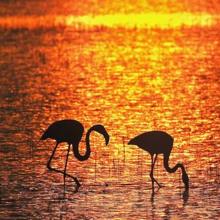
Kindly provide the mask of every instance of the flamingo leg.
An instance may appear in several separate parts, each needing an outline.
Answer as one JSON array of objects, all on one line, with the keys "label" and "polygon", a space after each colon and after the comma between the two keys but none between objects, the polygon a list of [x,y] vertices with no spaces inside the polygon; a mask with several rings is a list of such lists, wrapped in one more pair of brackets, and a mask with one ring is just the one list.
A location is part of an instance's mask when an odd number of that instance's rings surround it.
[{"label": "flamingo leg", "polygon": [[68,146],[68,150],[65,163],[64,174],[64,198],[65,196],[65,192],[66,190],[65,191],[66,187],[65,181],[66,179],[66,171],[67,167],[68,159],[70,148],[70,143]]},{"label": "flamingo leg", "polygon": [[[155,182],[156,182],[160,189],[162,187],[154,177],[153,178]],[[154,159],[153,166],[155,165],[158,154],[157,156],[157,153]]]},{"label": "flamingo leg", "polygon": [[152,182],[152,188],[154,191],[154,182],[156,182],[156,183],[159,187],[160,189],[161,186],[158,182],[154,177],[153,174],[154,166],[156,162],[157,157],[157,153],[154,159],[152,154],[151,159],[151,170],[150,175]]},{"label": "flamingo leg", "polygon": [[154,158],[153,160],[153,155],[151,155],[151,169],[150,176],[152,183],[152,189],[154,192],[154,185],[153,172],[153,166],[154,162],[153,164]]},{"label": "flamingo leg", "polygon": [[56,150],[58,146],[58,143],[56,143],[56,145],[47,163],[47,168],[50,170],[56,171],[57,170],[53,170],[55,169],[51,167],[51,163],[52,159],[54,156]]},{"label": "flamingo leg", "polygon": [[77,192],[80,186],[80,184],[77,178],[72,176],[69,174],[57,169],[52,167],[51,164],[52,158],[53,160],[54,155],[59,143],[56,143],[56,145],[47,163],[47,167],[49,170],[57,172],[69,177],[73,179],[75,182],[77,186],[76,187],[75,192]]}]

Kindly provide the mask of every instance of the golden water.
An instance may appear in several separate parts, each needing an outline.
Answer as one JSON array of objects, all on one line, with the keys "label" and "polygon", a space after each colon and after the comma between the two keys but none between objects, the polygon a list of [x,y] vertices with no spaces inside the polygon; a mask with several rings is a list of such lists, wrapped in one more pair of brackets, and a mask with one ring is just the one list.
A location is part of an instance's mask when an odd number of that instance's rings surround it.
[{"label": "golden water", "polygon": [[[201,16],[195,23],[193,16],[186,22],[170,22],[170,15],[165,16],[161,21],[150,27],[146,25],[135,28],[135,22],[139,24],[138,19],[128,28],[124,22],[129,16],[125,16],[123,21],[97,25],[84,22],[80,27],[69,21],[74,17],[62,17],[62,25],[55,26],[54,16],[48,16],[51,23],[43,25],[39,17],[27,16],[25,22],[19,17],[0,18],[0,25],[0,87],[1,106],[0,119],[0,180],[1,184],[0,219],[210,219],[219,219],[220,213],[219,187],[220,181],[220,97],[220,68],[219,26],[211,15],[206,23]],[[110,144],[106,147],[102,137],[94,133],[91,139],[92,154],[87,162],[78,162],[71,153],[68,165],[68,173],[77,176],[82,184],[79,193],[73,194],[74,183],[68,180],[66,199],[63,199],[63,176],[47,170],[46,165],[55,143],[51,140],[40,142],[39,139],[44,130],[54,121],[67,118],[79,120],[87,129],[94,124],[103,124],[111,135]],[[151,193],[150,168],[150,156],[135,146],[126,145],[129,139],[145,131],[164,130],[173,136],[175,140],[170,160],[171,166],[178,162],[183,162],[190,177],[190,188],[188,198],[184,197],[180,173],[168,174],[163,167],[162,156],[159,156],[155,169],[155,176],[164,186],[153,197]],[[63,170],[67,147],[63,143],[56,153],[53,166]],[[22,22],[14,24],[16,19]]]}]

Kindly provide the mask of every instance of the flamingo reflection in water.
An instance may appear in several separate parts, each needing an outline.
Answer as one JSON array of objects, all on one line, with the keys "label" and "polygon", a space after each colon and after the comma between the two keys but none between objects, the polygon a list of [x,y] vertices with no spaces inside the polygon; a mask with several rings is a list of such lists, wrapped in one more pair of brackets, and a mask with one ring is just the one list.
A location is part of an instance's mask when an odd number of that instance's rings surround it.
[{"label": "flamingo reflection in water", "polygon": [[[105,139],[106,145],[108,145],[109,141],[109,135],[103,125],[95,125],[93,126],[87,131],[86,136],[86,151],[84,155],[81,155],[79,151],[79,144],[81,140],[83,135],[84,129],[83,125],[79,122],[75,120],[61,120],[53,123],[49,126],[40,139],[40,140],[44,140],[49,138],[55,140],[56,144],[47,164],[47,168],[50,170],[63,174],[64,180],[64,196],[65,194],[65,186],[66,176],[71,178],[75,181],[76,185],[75,191],[76,193],[81,185],[77,178],[71,175],[66,172],[69,154],[71,145],[72,145],[72,149],[75,157],[80,161],[84,161],[88,159],[89,158],[91,153],[90,142],[90,136],[93,131],[97,132],[103,135]],[[51,166],[51,162],[54,156],[56,150],[58,146],[58,145],[63,142],[67,142],[68,144],[68,149],[65,164],[64,171],[56,169]]]}]

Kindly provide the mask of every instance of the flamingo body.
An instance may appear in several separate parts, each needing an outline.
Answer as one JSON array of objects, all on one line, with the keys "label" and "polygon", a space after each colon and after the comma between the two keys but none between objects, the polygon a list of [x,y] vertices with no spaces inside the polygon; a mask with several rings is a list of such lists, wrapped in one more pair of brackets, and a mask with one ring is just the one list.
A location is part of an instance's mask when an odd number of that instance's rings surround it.
[{"label": "flamingo body", "polygon": [[49,126],[42,136],[41,139],[42,140],[48,139],[48,138],[56,140],[59,143],[63,142],[67,142],[68,144],[72,144],[74,145],[80,142],[81,139],[83,135],[84,129],[83,125],[79,122],[75,120],[61,120],[53,123]]},{"label": "flamingo body", "polygon": [[183,164],[179,163],[178,163],[172,168],[169,167],[169,158],[173,145],[174,140],[172,136],[163,131],[148,131],[150,132],[145,132],[131,139],[128,143],[130,145],[136,145],[151,154],[151,170],[150,175],[152,182],[152,188],[154,191],[154,183],[155,181],[160,188],[161,186],[154,177],[153,174],[154,167],[158,154],[163,154],[164,158],[164,166],[167,172],[172,173],[176,172],[177,169],[180,168],[182,172],[182,180],[185,185],[185,188],[188,189],[189,187],[189,179]]},{"label": "flamingo body", "polygon": [[173,139],[170,135],[163,131],[148,131],[150,132],[145,132],[137,136],[130,140],[128,144],[131,145],[136,145],[146,151],[150,153],[151,155],[156,154],[162,154],[171,150],[172,148],[173,143]]},{"label": "flamingo body", "polygon": [[[81,155],[79,151],[79,144],[81,140],[83,135],[84,129],[83,125],[78,121],[74,120],[70,120],[66,119],[68,120],[63,120],[57,121],[53,123],[49,126],[41,137],[40,139],[43,140],[48,139],[48,138],[56,140],[56,145],[51,155],[47,164],[48,169],[59,173],[63,174],[64,178],[64,196],[65,194],[65,180],[66,176],[67,176],[71,178],[75,181],[76,185],[76,192],[80,186],[80,184],[77,178],[67,173],[66,174],[68,158],[70,149],[71,144],[72,145],[72,149],[75,157],[80,161],[84,161],[88,159],[90,156],[91,151],[90,146],[90,136],[93,131],[95,131],[103,135],[105,139],[106,145],[108,145],[109,141],[109,136],[107,132],[104,127],[105,126],[99,125],[95,125],[93,126],[87,131],[86,136],[86,150],[84,155]],[[54,156],[56,150],[58,146],[58,145],[63,142],[69,143],[68,144],[68,150],[66,158],[65,166],[64,171],[59,170],[51,166],[51,162]]]}]

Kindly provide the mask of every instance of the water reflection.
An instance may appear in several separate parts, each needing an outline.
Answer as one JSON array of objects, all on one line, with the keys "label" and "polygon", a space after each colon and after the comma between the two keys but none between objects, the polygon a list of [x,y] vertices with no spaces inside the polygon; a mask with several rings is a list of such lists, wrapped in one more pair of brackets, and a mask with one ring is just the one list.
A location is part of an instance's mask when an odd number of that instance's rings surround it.
[{"label": "water reflection", "polygon": [[[0,77],[1,117],[0,130],[0,172],[1,192],[0,211],[2,219],[38,219],[78,219],[82,218],[107,219],[175,219],[219,219],[219,155],[220,151],[219,90],[219,26],[206,27],[192,26],[183,28],[153,29],[98,29],[81,30],[70,27],[61,29],[57,28],[13,29],[0,29]],[[72,183],[67,181],[66,200],[61,200],[63,193],[63,177],[52,173],[48,175],[46,164],[55,143],[49,140],[43,144],[38,141],[45,127],[55,120],[70,118],[85,122],[86,130],[93,123],[104,124],[113,137],[108,149],[102,148],[103,142],[94,134],[91,141],[93,145],[90,159],[84,163],[80,163],[72,157],[69,161],[68,172],[72,175],[77,174],[83,186],[78,194],[72,194]],[[164,130],[176,138],[170,161],[174,164],[181,160],[185,165],[191,181],[190,196],[182,192],[180,172],[169,176],[162,168],[163,159],[158,155],[155,177],[166,185],[152,197],[149,173],[150,167],[150,157],[139,149],[125,144],[129,138],[142,132],[152,130]],[[54,168],[65,167],[66,146],[62,144],[55,157]]]},{"label": "water reflection", "polygon": [[[158,218],[158,214],[159,212],[160,214],[160,216],[163,216],[163,219],[171,219],[175,216],[175,212],[180,213],[186,212],[185,211],[185,209],[188,203],[189,195],[189,190],[187,189],[185,189],[181,194],[177,193],[180,194],[176,197],[180,200],[179,201],[170,199],[170,201],[169,198],[167,198],[169,201],[167,204],[165,199],[161,197],[160,193],[160,189],[156,190],[158,191],[152,191],[150,201],[152,205],[151,212],[152,210],[152,219],[156,219]],[[163,211],[160,208],[157,208],[160,202],[163,203],[165,202],[165,204],[163,208]],[[177,205],[175,209],[176,209],[174,213],[173,211],[173,207],[176,205]],[[180,201],[182,200],[182,205],[180,205]],[[162,213],[161,213],[160,212],[162,211]]]}]

